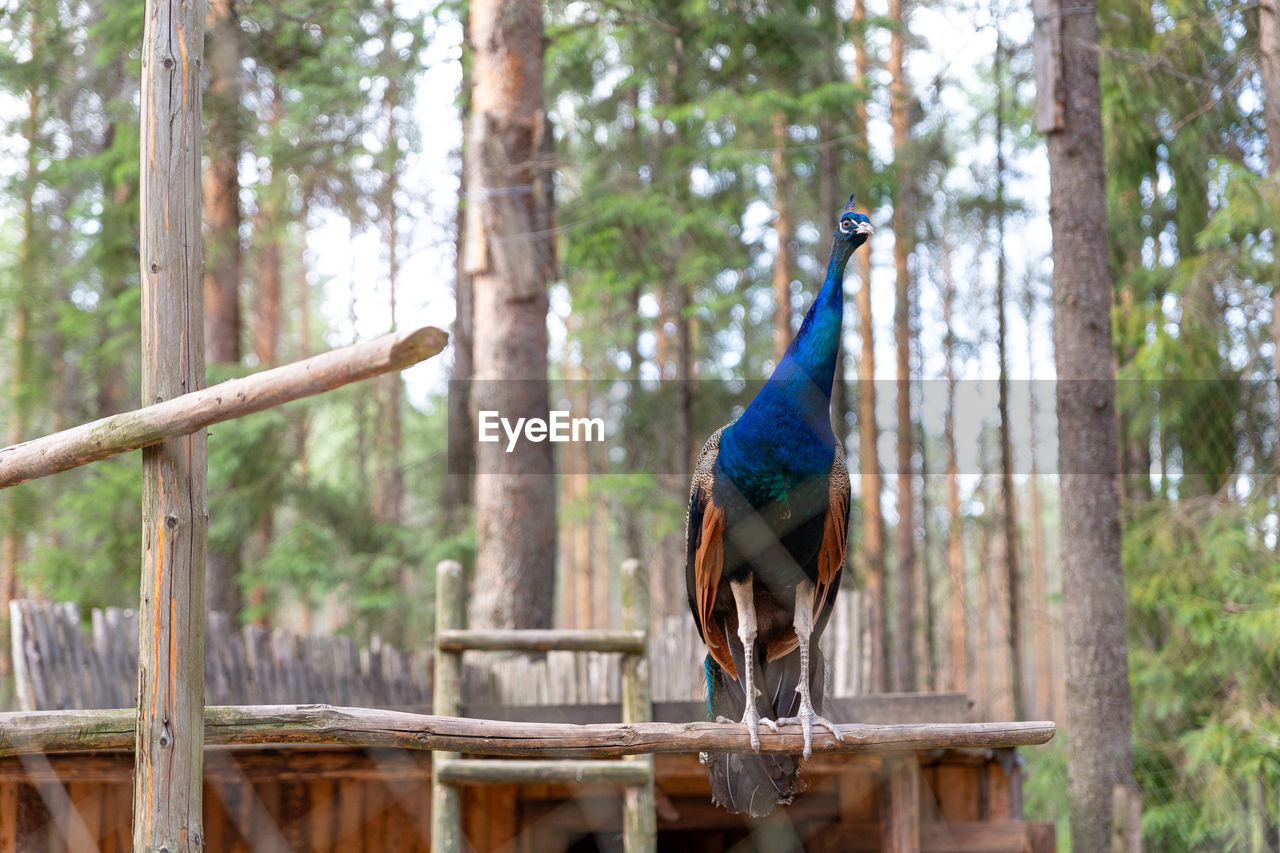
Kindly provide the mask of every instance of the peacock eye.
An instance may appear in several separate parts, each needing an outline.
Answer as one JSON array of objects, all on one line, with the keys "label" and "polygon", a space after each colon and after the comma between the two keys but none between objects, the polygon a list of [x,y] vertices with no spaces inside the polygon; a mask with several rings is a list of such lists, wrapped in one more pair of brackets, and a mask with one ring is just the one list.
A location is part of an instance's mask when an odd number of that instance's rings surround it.
[{"label": "peacock eye", "polygon": [[840,221],[839,225],[839,229],[841,233],[848,234],[852,228],[852,224],[851,220],[846,219]]}]

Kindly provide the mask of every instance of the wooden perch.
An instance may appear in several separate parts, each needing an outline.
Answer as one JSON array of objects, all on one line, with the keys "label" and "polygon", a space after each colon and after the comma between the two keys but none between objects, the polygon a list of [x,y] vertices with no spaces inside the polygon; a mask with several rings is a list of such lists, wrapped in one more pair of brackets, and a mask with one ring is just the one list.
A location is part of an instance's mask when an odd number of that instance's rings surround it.
[{"label": "wooden perch", "polygon": [[[587,725],[507,722],[322,705],[281,705],[273,706],[210,706],[205,709],[205,745],[256,744],[333,744],[414,749],[488,755],[593,758],[656,753],[750,752],[748,734],[742,725],[703,722],[608,724]],[[814,753],[887,753],[946,748],[992,748],[1043,744],[1055,735],[1053,722],[981,723],[873,725],[849,724],[838,726],[845,738],[842,744],[823,729],[813,732]],[[134,710],[106,710],[18,712],[0,714],[0,755],[132,749],[134,742]],[[776,734],[765,729],[760,732],[761,752],[800,754],[803,744],[800,726],[788,725]]]},{"label": "wooden perch", "polygon": [[195,432],[205,427],[381,374],[409,367],[442,351],[448,334],[431,326],[412,331],[395,333],[182,395],[137,410],[108,417],[36,439],[0,449],[0,489]]},{"label": "wooden perch", "polygon": [[542,652],[553,650],[611,652],[642,654],[645,649],[645,631],[572,629],[440,629],[437,639],[439,648],[448,651],[509,651]]}]

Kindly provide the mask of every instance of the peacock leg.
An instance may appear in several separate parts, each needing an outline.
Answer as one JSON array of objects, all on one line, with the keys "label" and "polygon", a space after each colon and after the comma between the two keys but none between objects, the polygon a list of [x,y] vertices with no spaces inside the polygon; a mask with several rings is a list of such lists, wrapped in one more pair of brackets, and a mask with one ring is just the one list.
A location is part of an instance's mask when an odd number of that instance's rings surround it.
[{"label": "peacock leg", "polygon": [[744,668],[743,685],[746,698],[742,723],[746,725],[749,733],[752,748],[757,751],[760,747],[758,731],[758,725],[762,722],[771,729],[777,731],[777,723],[772,720],[760,717],[755,700],[757,690],[754,681],[754,648],[757,635],[757,624],[754,603],[752,578],[748,575],[743,581],[730,581],[730,586],[736,603],[738,624],[738,637],[742,644],[744,652],[743,659]]},{"label": "peacock leg", "polygon": [[802,727],[804,743],[803,758],[810,758],[812,750],[812,730],[815,725],[825,728],[839,741],[843,741],[843,735],[834,723],[816,713],[812,705],[810,693],[810,643],[814,625],[813,601],[816,591],[812,582],[806,580],[798,585],[796,591],[794,625],[799,642],[799,652],[801,656],[801,677],[796,688],[801,697],[799,716],[780,718],[775,722],[779,724],[799,723]]}]

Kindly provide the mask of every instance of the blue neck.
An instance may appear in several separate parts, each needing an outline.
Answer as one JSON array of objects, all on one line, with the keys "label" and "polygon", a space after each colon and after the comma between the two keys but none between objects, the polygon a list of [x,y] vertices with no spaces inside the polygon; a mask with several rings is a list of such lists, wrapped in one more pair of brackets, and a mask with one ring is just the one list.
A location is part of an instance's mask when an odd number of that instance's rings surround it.
[{"label": "blue neck", "polygon": [[821,390],[829,406],[838,351],[841,339],[843,308],[843,277],[854,247],[847,241],[837,236],[834,241],[823,285],[805,317],[799,330],[770,379],[790,377],[795,369],[784,369],[784,364],[789,360],[802,369]]},{"label": "blue neck", "polygon": [[842,326],[844,273],[854,247],[837,234],[833,246],[824,283],[808,311],[797,334],[766,383],[741,416],[721,437],[720,462],[728,471],[745,475],[748,469],[778,471],[800,476],[830,467],[835,442],[830,423],[830,402]]}]

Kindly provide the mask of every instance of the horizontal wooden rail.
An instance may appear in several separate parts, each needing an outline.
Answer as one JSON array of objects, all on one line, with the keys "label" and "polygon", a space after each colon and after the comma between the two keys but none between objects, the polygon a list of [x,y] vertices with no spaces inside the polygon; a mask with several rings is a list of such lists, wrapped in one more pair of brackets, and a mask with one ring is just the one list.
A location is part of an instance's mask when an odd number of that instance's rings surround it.
[{"label": "horizontal wooden rail", "polygon": [[151,445],[213,425],[357,381],[411,366],[442,351],[448,334],[432,326],[396,333],[225,382],[129,412],[114,415],[53,434],[0,449],[0,489]]},{"label": "horizontal wooden rail", "polygon": [[520,651],[524,652],[563,651],[590,651],[641,654],[645,651],[645,631],[576,629],[441,629],[437,640],[439,648],[446,651]]},{"label": "horizontal wooden rail", "polygon": [[[593,758],[656,753],[749,752],[748,734],[741,724],[700,723],[566,724],[506,722],[323,705],[280,705],[272,706],[209,706],[205,714],[205,744],[335,744],[416,749],[487,755]],[[1053,722],[999,723],[867,725],[839,725],[845,741],[839,742],[823,729],[813,731],[813,752],[907,752],[926,749],[1011,747],[1046,743],[1056,733]],[[132,749],[134,742],[134,710],[105,710],[18,712],[0,714],[0,755]],[[763,729],[759,735],[762,752],[799,754],[804,747],[800,726],[790,725],[775,733]]]},{"label": "horizontal wooden rail", "polygon": [[560,760],[533,760],[511,759],[494,760],[478,759],[452,759],[438,762],[434,769],[440,781],[449,784],[525,784],[548,783],[607,783],[627,785],[644,785],[652,779],[653,769],[649,763],[640,761]]}]

